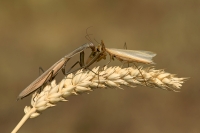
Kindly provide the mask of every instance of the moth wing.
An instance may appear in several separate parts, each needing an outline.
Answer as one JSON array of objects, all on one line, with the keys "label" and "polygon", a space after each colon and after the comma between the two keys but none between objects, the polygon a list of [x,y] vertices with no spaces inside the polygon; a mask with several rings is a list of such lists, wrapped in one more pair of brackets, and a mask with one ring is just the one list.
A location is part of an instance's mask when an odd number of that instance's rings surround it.
[{"label": "moth wing", "polygon": [[131,50],[119,49],[111,48],[107,48],[107,51],[111,54],[116,56],[116,57],[125,61],[127,61],[131,62],[131,58],[134,63],[134,61],[138,62],[141,62],[149,64],[153,64],[152,58],[156,56],[156,53],[148,51],[138,50]]}]

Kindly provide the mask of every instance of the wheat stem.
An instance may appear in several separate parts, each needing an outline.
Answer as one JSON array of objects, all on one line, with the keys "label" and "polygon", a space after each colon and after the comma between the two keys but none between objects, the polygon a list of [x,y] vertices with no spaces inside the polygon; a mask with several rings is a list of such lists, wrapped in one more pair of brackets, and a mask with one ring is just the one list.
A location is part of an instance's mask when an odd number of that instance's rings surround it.
[{"label": "wheat stem", "polygon": [[16,133],[21,127],[28,119],[29,117],[30,119],[31,114],[33,114],[36,110],[36,108],[32,108],[29,112],[27,112],[18,124],[13,130],[11,133]]}]

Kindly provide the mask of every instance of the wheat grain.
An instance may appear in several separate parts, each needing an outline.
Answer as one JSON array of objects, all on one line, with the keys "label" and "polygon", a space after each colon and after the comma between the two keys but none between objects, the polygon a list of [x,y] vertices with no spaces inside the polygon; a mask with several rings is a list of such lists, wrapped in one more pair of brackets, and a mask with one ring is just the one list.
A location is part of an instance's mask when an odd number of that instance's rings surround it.
[{"label": "wheat grain", "polygon": [[[122,89],[121,86],[123,85],[131,87],[135,87],[135,85],[140,85],[145,86],[145,80],[148,86],[149,87],[156,88],[160,88],[165,90],[177,92],[179,91],[182,84],[186,78],[176,78],[174,74],[167,73],[162,70],[155,70],[154,68],[150,68],[142,69],[140,66],[140,70],[143,76],[142,77],[139,71],[139,70],[132,67],[127,68],[113,67],[104,67],[102,71],[99,71],[99,67],[95,67],[92,71],[85,70],[81,70],[79,71],[75,74],[71,74],[66,77],[58,84],[57,85],[55,80],[52,81],[51,84],[46,86],[40,94],[36,92],[32,97],[31,103],[32,107],[32,108],[36,108],[36,112],[31,115],[30,117],[32,118],[37,117],[40,113],[42,111],[50,107],[54,107],[56,103],[62,101],[67,101],[66,99],[71,95],[77,95],[81,93],[87,92],[88,93],[93,90],[97,88],[117,88]],[[26,107],[25,109],[25,113],[29,112],[31,109],[31,107]]]}]

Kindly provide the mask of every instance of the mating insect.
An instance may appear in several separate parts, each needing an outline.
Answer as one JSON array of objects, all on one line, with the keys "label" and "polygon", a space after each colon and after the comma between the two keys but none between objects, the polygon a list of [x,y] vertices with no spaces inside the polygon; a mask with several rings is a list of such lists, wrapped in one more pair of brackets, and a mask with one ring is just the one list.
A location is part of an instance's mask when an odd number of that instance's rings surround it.
[{"label": "mating insect", "polygon": [[85,44],[84,44],[70,53],[65,56],[58,61],[47,70],[34,81],[20,93],[17,99],[17,100],[22,99],[27,96],[33,92],[37,90],[42,86],[46,84],[47,82],[52,81],[61,69],[64,75],[68,74],[69,73],[65,73],[65,67],[67,62],[74,56],[79,53],[80,53],[80,62],[75,63],[73,66],[74,66],[78,63],[80,64],[81,68],[85,68],[88,67],[98,59],[100,55],[100,53],[96,52],[96,57],[95,57],[89,62],[85,65],[84,62],[84,50],[87,48],[91,48],[93,52],[95,49],[95,47],[93,43],[87,43]]}]

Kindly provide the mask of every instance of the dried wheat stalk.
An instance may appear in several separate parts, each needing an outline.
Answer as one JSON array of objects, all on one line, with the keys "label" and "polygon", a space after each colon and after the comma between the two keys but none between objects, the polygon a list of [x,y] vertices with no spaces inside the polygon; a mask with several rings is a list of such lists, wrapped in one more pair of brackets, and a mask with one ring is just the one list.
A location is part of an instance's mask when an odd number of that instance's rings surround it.
[{"label": "dried wheat stalk", "polygon": [[137,85],[147,86],[153,88],[159,88],[170,91],[179,92],[180,88],[184,82],[187,78],[178,78],[173,74],[167,73],[162,70],[156,70],[152,67],[147,68],[142,70],[142,67],[139,67],[140,71],[133,67],[124,68],[116,67],[104,67],[103,70],[99,70],[99,67],[97,67],[92,70],[93,71],[83,70],[78,71],[76,74],[71,74],[66,77],[57,85],[55,79],[49,84],[51,85],[46,85],[40,94],[34,93],[32,97],[31,102],[32,107],[26,106],[24,110],[25,115],[20,122],[13,131],[13,133],[17,132],[19,128],[23,125],[28,118],[34,118],[40,115],[41,112],[46,109],[55,106],[57,102],[63,101],[67,101],[67,98],[72,95],[77,95],[81,93],[88,93],[93,90],[99,88],[99,89],[110,88],[118,88],[122,90],[121,85],[129,86],[130,87],[134,87]]}]

